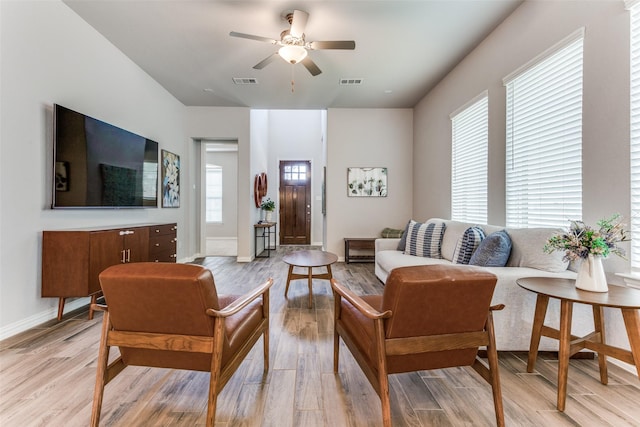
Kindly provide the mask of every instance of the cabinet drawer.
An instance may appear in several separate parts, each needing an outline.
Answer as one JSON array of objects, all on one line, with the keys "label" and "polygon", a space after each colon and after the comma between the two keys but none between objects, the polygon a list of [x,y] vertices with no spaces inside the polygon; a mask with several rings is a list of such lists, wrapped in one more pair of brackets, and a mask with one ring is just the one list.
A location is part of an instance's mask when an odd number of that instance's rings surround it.
[{"label": "cabinet drawer", "polygon": [[150,258],[153,258],[155,254],[166,251],[172,251],[174,254],[176,251],[176,241],[175,234],[167,234],[165,235],[151,235],[149,239],[149,254]]},{"label": "cabinet drawer", "polygon": [[171,234],[175,235],[176,233],[177,228],[177,224],[164,224],[160,225],[156,225],[149,227],[149,233],[150,237],[160,235],[164,235]]},{"label": "cabinet drawer", "polygon": [[150,255],[150,261],[153,262],[176,262],[176,255],[175,251],[169,250],[168,251],[160,252],[153,254]]}]

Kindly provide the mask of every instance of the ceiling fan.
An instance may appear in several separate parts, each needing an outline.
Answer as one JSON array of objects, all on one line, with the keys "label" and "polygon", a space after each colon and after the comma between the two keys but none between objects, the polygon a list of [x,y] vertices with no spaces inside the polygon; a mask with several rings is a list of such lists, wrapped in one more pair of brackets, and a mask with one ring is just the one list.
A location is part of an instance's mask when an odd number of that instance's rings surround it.
[{"label": "ceiling fan", "polygon": [[279,50],[258,63],[252,68],[257,69],[262,69],[279,57],[292,64],[301,63],[314,77],[322,72],[319,68],[308,55],[308,50],[335,49],[342,49],[351,50],[355,49],[355,41],[306,41],[304,31],[309,15],[308,13],[300,10],[284,11],[283,16],[290,24],[290,29],[284,30],[280,35],[280,40],[232,31],[229,35],[235,37],[243,38],[265,42],[280,46]]}]

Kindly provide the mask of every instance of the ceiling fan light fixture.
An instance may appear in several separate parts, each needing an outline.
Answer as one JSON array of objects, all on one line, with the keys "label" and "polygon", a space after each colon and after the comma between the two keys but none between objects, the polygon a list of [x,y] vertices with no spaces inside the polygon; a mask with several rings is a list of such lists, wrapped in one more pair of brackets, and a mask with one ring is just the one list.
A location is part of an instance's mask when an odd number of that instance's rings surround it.
[{"label": "ceiling fan light fixture", "polygon": [[302,46],[290,45],[286,45],[279,48],[278,54],[286,61],[292,64],[295,64],[301,61],[306,57],[308,53],[306,49]]}]

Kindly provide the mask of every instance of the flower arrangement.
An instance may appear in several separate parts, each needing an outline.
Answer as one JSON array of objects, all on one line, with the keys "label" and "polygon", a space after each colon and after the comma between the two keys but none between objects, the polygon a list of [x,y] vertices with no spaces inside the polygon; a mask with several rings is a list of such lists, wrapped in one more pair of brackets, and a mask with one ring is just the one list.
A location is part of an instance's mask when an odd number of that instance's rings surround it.
[{"label": "flower arrangement", "polygon": [[265,210],[266,211],[274,211],[275,209],[275,202],[269,198],[265,198],[261,203],[261,209]]},{"label": "flower arrangement", "polygon": [[598,228],[595,228],[587,225],[582,221],[570,220],[570,226],[567,232],[555,235],[548,239],[544,247],[544,252],[549,253],[556,251],[564,251],[563,261],[574,261],[580,259],[586,259],[590,254],[605,257],[612,253],[624,258],[625,254],[625,250],[617,245],[620,242],[628,240],[620,214],[615,214],[608,218],[600,220],[596,223]]}]

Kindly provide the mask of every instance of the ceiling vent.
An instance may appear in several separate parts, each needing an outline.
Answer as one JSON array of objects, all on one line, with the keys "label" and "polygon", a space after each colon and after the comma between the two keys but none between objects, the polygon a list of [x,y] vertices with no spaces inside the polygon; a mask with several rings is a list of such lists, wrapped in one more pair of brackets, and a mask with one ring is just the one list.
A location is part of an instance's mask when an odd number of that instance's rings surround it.
[{"label": "ceiling vent", "polygon": [[257,85],[259,81],[255,78],[233,78],[234,83],[237,85]]},{"label": "ceiling vent", "polygon": [[361,78],[343,78],[341,79],[340,80],[340,85],[360,85],[363,83],[363,79]]}]

